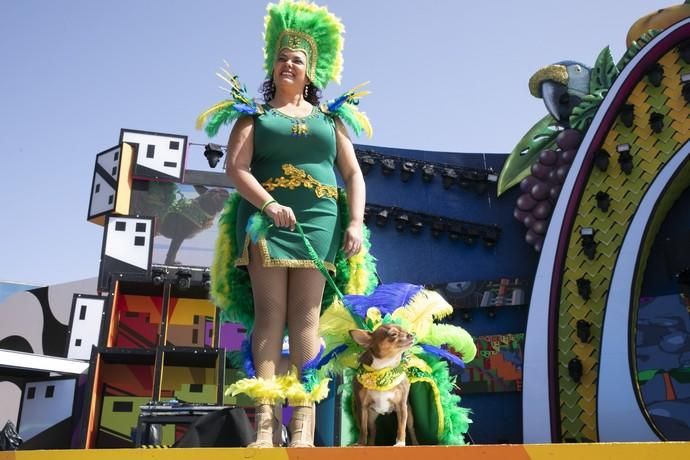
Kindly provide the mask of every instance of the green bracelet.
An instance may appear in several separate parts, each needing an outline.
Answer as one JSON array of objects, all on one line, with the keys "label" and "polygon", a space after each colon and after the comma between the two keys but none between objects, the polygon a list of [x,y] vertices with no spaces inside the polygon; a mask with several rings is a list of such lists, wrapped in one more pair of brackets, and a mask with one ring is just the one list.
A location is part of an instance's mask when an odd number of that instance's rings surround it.
[{"label": "green bracelet", "polygon": [[271,199],[267,201],[261,206],[260,212],[263,213],[264,213],[265,208],[269,206],[271,204],[276,203],[278,202],[274,199]]}]

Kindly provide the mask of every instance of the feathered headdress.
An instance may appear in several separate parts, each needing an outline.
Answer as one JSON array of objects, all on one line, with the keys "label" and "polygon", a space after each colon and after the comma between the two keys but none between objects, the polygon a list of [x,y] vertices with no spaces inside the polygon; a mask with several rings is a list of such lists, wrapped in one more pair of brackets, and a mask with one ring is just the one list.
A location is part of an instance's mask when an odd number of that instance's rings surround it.
[{"label": "feathered headdress", "polygon": [[324,7],[320,7],[310,2],[289,0],[281,0],[278,4],[268,4],[265,20],[265,28],[264,67],[268,75],[272,75],[273,66],[277,53],[286,48],[292,51],[303,51],[307,57],[307,75],[315,86],[322,89],[332,80],[340,84],[340,77],[342,69],[342,55],[344,26],[339,19]]}]

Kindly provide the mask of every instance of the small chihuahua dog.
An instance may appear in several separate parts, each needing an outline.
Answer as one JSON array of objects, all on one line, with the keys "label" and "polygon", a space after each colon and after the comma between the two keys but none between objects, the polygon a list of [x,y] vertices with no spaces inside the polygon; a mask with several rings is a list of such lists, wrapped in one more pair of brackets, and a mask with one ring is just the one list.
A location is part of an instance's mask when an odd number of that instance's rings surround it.
[{"label": "small chihuahua dog", "polygon": [[[401,365],[403,353],[413,345],[414,337],[397,325],[389,324],[383,324],[373,332],[362,330],[351,330],[350,334],[354,341],[365,349],[359,360],[361,368],[357,378],[353,379],[353,403],[360,434],[357,445],[374,445],[376,434],[376,419],[379,414],[385,414],[395,411],[397,418],[397,432],[395,446],[406,446],[406,427],[409,431],[411,444],[418,444],[414,430],[412,412],[409,407],[408,399],[410,384],[404,369],[395,369]],[[395,385],[384,390],[374,390],[375,384],[367,385],[366,369],[363,365],[367,366],[368,370],[375,371],[388,368],[393,372]]]}]

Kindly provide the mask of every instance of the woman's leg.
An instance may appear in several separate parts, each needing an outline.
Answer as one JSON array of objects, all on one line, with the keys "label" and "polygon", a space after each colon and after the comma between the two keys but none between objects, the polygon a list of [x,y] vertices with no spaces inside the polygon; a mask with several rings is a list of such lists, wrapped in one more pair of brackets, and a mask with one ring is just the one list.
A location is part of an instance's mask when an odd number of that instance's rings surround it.
[{"label": "woman's leg", "polygon": [[[320,347],[320,342],[318,332],[320,309],[325,283],[323,275],[317,269],[290,269],[288,275],[288,327],[290,354],[290,363],[299,370],[317,355]],[[314,405],[294,407],[290,425],[292,438],[290,445],[294,447],[300,447],[313,446],[314,430]]]},{"label": "woman's leg", "polygon": [[317,269],[290,269],[288,275],[288,292],[287,321],[289,337],[290,357],[290,364],[296,366],[298,370],[307,362],[314,358],[318,353],[320,346],[320,341],[318,332],[320,312],[325,283],[323,275]]},{"label": "woman's leg", "polygon": [[[288,277],[286,268],[271,268],[263,267],[260,253],[256,245],[250,245],[250,259],[248,267],[252,287],[255,317],[254,328],[252,332],[252,355],[257,378],[270,379],[275,376],[281,358],[282,342],[286,323],[287,307],[287,287]],[[256,407],[255,423],[258,430],[254,447],[273,447],[274,419],[273,406],[266,404],[261,404]]]},{"label": "woman's leg", "polygon": [[255,317],[252,335],[252,354],[257,377],[270,378],[274,376],[281,358],[282,342],[286,324],[287,308],[287,293],[288,273],[286,268],[274,267],[262,267],[260,251],[256,245],[250,245],[250,259],[248,267],[252,287]]}]

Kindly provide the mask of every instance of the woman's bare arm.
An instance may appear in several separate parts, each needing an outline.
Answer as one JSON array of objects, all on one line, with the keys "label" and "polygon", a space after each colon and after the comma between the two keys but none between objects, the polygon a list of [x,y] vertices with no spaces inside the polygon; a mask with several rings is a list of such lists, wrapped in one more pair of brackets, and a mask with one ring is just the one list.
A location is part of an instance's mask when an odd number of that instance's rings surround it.
[{"label": "woman's bare arm", "polygon": [[361,248],[363,233],[363,222],[366,190],[362,172],[356,157],[354,147],[342,122],[336,118],[336,131],[337,165],[340,173],[345,183],[348,199],[350,219],[344,237],[343,248],[348,257],[358,253]]}]

